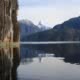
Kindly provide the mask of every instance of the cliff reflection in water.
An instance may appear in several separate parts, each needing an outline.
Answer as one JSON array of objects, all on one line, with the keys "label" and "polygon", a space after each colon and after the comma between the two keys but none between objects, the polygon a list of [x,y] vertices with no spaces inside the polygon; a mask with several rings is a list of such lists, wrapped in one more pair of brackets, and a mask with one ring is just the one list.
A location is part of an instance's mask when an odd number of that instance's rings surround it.
[{"label": "cliff reflection in water", "polygon": [[16,71],[19,64],[20,59],[19,58],[19,48],[7,48],[3,49],[5,48],[0,48],[0,80],[17,80],[17,72]]},{"label": "cliff reflection in water", "polygon": [[62,57],[64,62],[68,63],[66,62],[73,64],[80,64],[80,44],[54,44],[50,45],[52,44],[48,45],[50,44],[46,45],[48,44],[44,45],[40,44],[42,45],[21,45],[21,51],[20,49],[21,55],[22,64],[24,62],[31,63],[29,62],[33,62],[33,58],[37,57],[36,58],[38,57],[39,59],[39,61],[41,61],[41,57],[51,56],[50,55],[50,53],[52,57]]}]

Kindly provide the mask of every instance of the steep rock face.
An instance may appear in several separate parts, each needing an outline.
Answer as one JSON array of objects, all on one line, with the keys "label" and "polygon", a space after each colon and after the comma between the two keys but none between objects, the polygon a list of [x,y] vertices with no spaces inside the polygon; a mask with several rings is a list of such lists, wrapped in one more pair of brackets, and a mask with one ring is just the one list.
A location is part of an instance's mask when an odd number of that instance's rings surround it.
[{"label": "steep rock face", "polygon": [[[19,30],[17,20],[17,11],[18,7],[17,0],[1,0],[0,3],[0,41],[18,41],[19,39]],[[17,32],[17,30],[18,30],[18,31]],[[15,31],[15,32],[14,33],[14,31]],[[16,38],[15,39],[15,37],[16,37]]]}]

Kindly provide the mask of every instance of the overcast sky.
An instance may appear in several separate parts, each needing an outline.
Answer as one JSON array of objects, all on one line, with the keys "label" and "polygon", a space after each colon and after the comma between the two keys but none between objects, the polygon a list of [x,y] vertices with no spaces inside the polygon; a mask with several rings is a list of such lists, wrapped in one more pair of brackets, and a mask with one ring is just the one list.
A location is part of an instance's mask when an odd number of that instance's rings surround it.
[{"label": "overcast sky", "polygon": [[64,22],[64,21],[69,19],[73,17],[80,16],[80,0],[18,0],[19,2],[19,7],[18,16],[18,20],[26,19],[30,20],[36,24],[38,24],[39,20],[40,21],[45,25],[52,27],[57,24]]}]

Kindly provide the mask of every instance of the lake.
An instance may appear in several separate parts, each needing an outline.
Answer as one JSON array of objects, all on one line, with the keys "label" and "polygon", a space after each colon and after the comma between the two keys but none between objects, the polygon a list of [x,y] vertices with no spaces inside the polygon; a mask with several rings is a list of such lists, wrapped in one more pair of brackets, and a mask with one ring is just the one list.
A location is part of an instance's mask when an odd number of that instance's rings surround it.
[{"label": "lake", "polygon": [[0,69],[0,80],[80,80],[80,43],[62,44],[64,43],[60,44],[44,44],[40,43],[42,44],[21,44],[20,47],[16,48],[10,48],[0,49],[0,66],[1,64]]},{"label": "lake", "polygon": [[37,45],[33,44],[35,45],[30,44],[32,45],[28,44],[30,45],[23,44],[25,45],[21,45],[20,50],[21,59],[20,64],[17,70],[17,74],[18,80],[80,80],[80,64],[79,66],[80,62],[80,44],[35,44]]}]

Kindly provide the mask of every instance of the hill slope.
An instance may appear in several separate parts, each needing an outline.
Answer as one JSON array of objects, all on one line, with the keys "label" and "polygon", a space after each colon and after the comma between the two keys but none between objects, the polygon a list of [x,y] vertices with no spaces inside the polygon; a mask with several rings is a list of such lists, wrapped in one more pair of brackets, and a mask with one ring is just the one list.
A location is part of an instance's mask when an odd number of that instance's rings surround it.
[{"label": "hill slope", "polygon": [[79,41],[80,39],[80,17],[74,17],[76,18],[69,19],[69,20],[64,22],[64,23],[54,26],[52,29],[40,32],[37,33],[32,35],[28,36],[26,40],[29,41]]},{"label": "hill slope", "polygon": [[26,39],[24,38],[28,38],[26,37],[34,33],[43,31],[49,28],[45,28],[47,27],[41,24],[41,23],[38,25],[33,24],[31,21],[27,20],[21,20],[20,22],[19,20],[20,32],[20,40],[23,41]]}]

